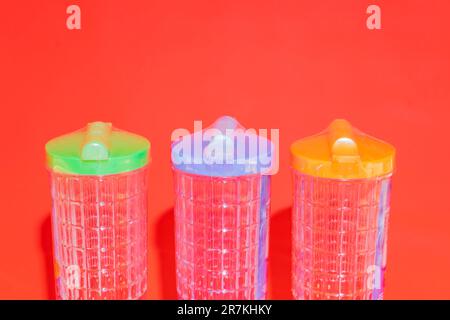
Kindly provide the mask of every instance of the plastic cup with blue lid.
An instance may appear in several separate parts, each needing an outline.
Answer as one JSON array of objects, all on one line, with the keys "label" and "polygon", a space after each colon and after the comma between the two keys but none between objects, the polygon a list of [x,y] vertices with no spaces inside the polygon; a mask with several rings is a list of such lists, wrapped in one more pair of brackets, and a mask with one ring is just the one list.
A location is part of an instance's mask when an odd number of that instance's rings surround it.
[{"label": "plastic cup with blue lid", "polygon": [[183,136],[172,144],[172,160],[175,194],[176,260],[177,290],[179,299],[266,299],[266,277],[268,249],[268,228],[270,205],[270,172],[274,147],[271,141],[251,130],[244,129],[233,117],[221,117],[209,128]]}]

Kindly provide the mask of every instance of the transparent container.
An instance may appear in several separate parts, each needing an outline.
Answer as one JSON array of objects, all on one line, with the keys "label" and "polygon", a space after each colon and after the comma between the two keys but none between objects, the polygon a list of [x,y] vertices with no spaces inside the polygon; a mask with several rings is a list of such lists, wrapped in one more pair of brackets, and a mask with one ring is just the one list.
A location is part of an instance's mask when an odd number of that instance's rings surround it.
[{"label": "transparent container", "polygon": [[[268,251],[268,232],[270,205],[270,176],[262,173],[263,167],[239,165],[222,166],[218,164],[199,164],[195,166],[177,161],[173,168],[176,200],[175,211],[177,292],[180,299],[266,299],[266,275]],[[220,128],[223,135],[228,127],[235,130],[239,126],[234,119],[227,117],[219,119],[212,128]],[[207,144],[223,141],[224,137],[220,134],[218,138]]]},{"label": "transparent container", "polygon": [[46,145],[47,155],[47,163],[50,172],[52,203],[52,217],[56,294],[58,299],[140,299],[147,291],[147,169],[149,142],[144,138],[113,128],[109,123],[90,123],[85,129],[52,140]]},{"label": "transparent container", "polygon": [[294,194],[293,217],[293,251],[292,288],[295,299],[383,299],[384,275],[386,264],[387,234],[389,212],[391,181],[395,152],[392,146],[362,133],[343,120],[337,120],[331,124],[328,130],[318,135],[300,140],[292,145]]}]

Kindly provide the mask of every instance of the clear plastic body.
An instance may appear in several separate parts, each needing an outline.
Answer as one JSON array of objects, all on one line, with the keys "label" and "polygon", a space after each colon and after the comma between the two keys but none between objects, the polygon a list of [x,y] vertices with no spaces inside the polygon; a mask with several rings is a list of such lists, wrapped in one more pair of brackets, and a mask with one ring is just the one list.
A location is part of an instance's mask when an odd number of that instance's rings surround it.
[{"label": "clear plastic body", "polygon": [[175,214],[176,240],[177,290],[180,299],[264,299],[266,295],[266,273],[268,249],[268,216],[270,209],[270,176],[254,175],[222,178],[188,174],[174,169],[176,200]]},{"label": "clear plastic body", "polygon": [[295,299],[383,299],[384,277],[386,264],[386,240],[388,223],[391,176],[367,179],[345,180],[319,178],[302,174],[294,169],[293,246],[293,287],[293,294]]},{"label": "clear plastic body", "polygon": [[51,179],[51,190],[53,202],[52,219],[54,246],[54,257],[57,299],[139,299],[146,293],[147,285],[147,168],[143,168],[125,173],[104,176],[70,175],[50,171]]}]

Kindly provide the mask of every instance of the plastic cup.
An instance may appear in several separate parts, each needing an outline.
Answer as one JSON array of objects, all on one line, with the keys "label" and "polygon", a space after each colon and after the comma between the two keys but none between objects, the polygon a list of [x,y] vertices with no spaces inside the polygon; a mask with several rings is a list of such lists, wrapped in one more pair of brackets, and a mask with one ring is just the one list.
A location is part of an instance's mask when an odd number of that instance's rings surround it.
[{"label": "plastic cup", "polygon": [[147,169],[150,144],[145,138],[113,128],[109,123],[94,122],[89,124],[86,128],[51,140],[46,144],[47,164],[50,172],[52,203],[52,219],[56,291],[57,299],[137,299],[142,297],[147,289]]},{"label": "plastic cup", "polygon": [[383,299],[384,273],[386,266],[387,230],[388,225],[391,181],[395,151],[392,146],[362,133],[343,120],[335,120],[325,132],[296,142],[291,146],[294,187],[293,224],[293,263],[292,288],[294,299]]},{"label": "plastic cup", "polygon": [[[224,142],[228,148],[233,139],[226,135],[227,130],[231,130],[235,135],[242,128],[232,117],[222,117],[211,128],[220,130],[212,140],[202,143],[202,151],[200,157],[188,157],[191,161],[179,161],[186,158],[186,149],[181,157],[178,152],[183,142],[193,145],[197,133],[185,137],[172,145],[172,155],[176,202],[175,208],[177,293],[180,299],[264,299],[266,295],[266,268],[268,252],[268,217],[270,209],[270,176],[264,174],[266,168],[250,161],[255,159],[254,155],[247,154],[242,156],[246,160],[245,164],[232,164],[204,163],[208,149]],[[257,136],[259,143],[269,143],[271,152],[271,143]]]}]

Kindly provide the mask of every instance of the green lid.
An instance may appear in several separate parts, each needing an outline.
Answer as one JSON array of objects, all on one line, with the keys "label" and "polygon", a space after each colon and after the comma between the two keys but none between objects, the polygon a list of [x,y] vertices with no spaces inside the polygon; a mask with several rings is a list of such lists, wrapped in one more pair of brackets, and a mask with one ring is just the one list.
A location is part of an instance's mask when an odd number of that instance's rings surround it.
[{"label": "green lid", "polygon": [[47,166],[52,170],[59,172],[71,174],[92,175],[104,175],[121,173],[137,169],[146,165],[149,161],[149,154],[150,144],[148,140],[143,137],[124,131],[112,127],[111,123],[97,122],[93,122],[88,124],[85,128],[53,139],[46,144]]}]

